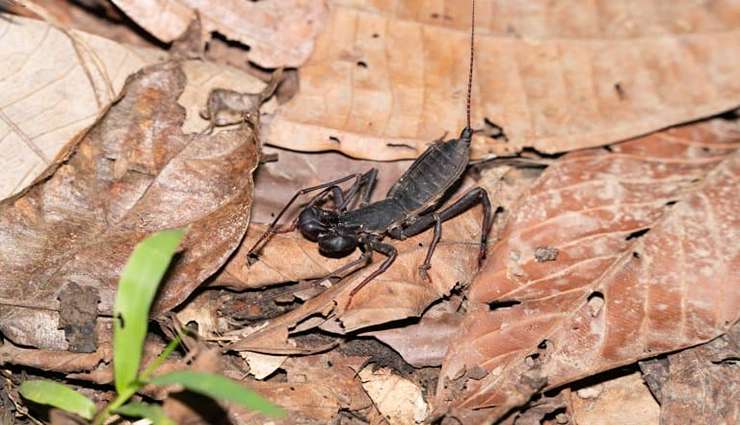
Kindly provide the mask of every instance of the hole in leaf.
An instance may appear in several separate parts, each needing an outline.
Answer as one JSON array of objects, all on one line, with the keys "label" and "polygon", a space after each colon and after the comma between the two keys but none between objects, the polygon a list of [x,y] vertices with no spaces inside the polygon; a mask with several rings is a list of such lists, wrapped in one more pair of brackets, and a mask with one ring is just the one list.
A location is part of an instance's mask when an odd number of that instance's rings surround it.
[{"label": "hole in leaf", "polygon": [[551,345],[550,341],[546,339],[544,339],[537,345],[538,349],[543,350],[547,350]]},{"label": "hole in leaf", "polygon": [[639,259],[641,258],[639,253],[635,251],[635,252],[632,253],[632,254],[635,259]]},{"label": "hole in leaf", "polygon": [[372,36],[372,38],[379,38],[379,34],[377,33],[373,33]]},{"label": "hole in leaf", "polygon": [[596,317],[601,310],[605,302],[605,298],[603,293],[599,291],[594,291],[589,295],[587,299],[590,312],[592,317]]},{"label": "hole in leaf", "polygon": [[359,67],[366,69],[368,68],[368,64],[364,61],[359,61],[355,64]]},{"label": "hole in leaf", "polygon": [[672,206],[676,204],[677,204],[678,201],[676,200],[673,200],[666,202],[664,205],[668,207]]},{"label": "hole in leaf", "polygon": [[496,301],[489,303],[488,302],[489,310],[492,311],[499,310],[513,307],[513,306],[521,304],[521,302],[514,300],[506,300],[502,301]]},{"label": "hole in leaf", "polygon": [[125,328],[125,322],[123,316],[119,313],[116,318],[119,322],[120,328],[123,329]]},{"label": "hole in leaf", "polygon": [[630,233],[625,239],[627,241],[639,238],[646,234],[650,231],[650,227],[645,229],[641,229]]},{"label": "hole in leaf", "polygon": [[341,144],[341,142],[339,138],[335,136],[329,136],[329,139],[333,142],[338,143],[336,144]]},{"label": "hole in leaf", "polygon": [[613,148],[609,145],[605,145],[604,147],[603,145],[603,149],[610,153],[613,152]]}]

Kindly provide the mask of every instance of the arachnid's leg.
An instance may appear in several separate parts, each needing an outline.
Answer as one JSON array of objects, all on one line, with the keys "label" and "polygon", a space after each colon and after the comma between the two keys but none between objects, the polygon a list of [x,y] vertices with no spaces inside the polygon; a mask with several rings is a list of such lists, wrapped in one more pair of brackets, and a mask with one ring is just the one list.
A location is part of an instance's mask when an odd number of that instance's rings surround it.
[{"label": "arachnid's leg", "polygon": [[368,172],[362,175],[348,190],[345,195],[345,200],[338,202],[335,197],[335,201],[340,211],[346,211],[355,196],[359,191],[360,199],[359,206],[361,207],[366,205],[369,203],[371,194],[377,180],[378,170],[375,168],[371,168]]},{"label": "arachnid's leg", "polygon": [[[482,187],[476,187],[466,193],[451,205],[437,214],[441,221],[446,221],[469,209],[479,202],[482,204],[484,211],[481,234],[481,246],[479,254],[479,266],[485,257],[488,237],[493,221],[493,213],[487,192]],[[407,227],[403,228],[394,228],[389,231],[389,235],[396,239],[401,239],[421,233],[434,225],[436,221],[434,214],[429,214],[421,217]],[[428,252],[428,258],[431,258],[431,252]],[[433,251],[432,246],[429,251]]]},{"label": "arachnid's leg", "polygon": [[433,213],[432,216],[434,220],[434,233],[433,238],[428,249],[425,259],[421,266],[419,266],[419,273],[423,280],[430,282],[431,280],[428,274],[428,271],[431,267],[431,262],[432,256],[440,240],[442,231],[442,227],[441,225],[442,221],[438,213]]},{"label": "arachnid's leg", "polygon": [[257,253],[263,244],[272,234],[276,233],[275,229],[280,219],[287,210],[296,200],[300,196],[310,192],[322,189],[326,189],[352,179],[358,179],[363,175],[356,173],[329,182],[303,189],[297,191],[268,227],[268,228],[260,237],[246,255],[249,258],[255,258]]},{"label": "arachnid's leg", "polygon": [[345,273],[349,270],[353,269],[358,265],[362,264],[367,265],[371,259],[373,250],[369,246],[368,242],[363,242],[363,252],[361,256],[357,259],[335,270],[326,276],[325,278],[329,278],[334,277],[344,278]]},{"label": "arachnid's leg", "polygon": [[397,255],[397,249],[391,245],[379,242],[376,240],[368,241],[368,246],[369,250],[373,250],[379,252],[387,257],[379,267],[368,276],[357,286],[349,293],[349,298],[348,307],[351,303],[352,297],[364,287],[368,283],[378,276],[386,271],[395,260]]}]

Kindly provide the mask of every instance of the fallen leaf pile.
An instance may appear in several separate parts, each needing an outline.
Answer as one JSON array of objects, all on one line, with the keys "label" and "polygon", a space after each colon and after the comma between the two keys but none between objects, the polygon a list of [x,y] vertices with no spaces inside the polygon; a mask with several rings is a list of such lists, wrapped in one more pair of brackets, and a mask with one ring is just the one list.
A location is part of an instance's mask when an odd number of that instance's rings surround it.
[{"label": "fallen leaf pile", "polygon": [[[379,170],[371,200],[378,201],[431,142],[456,136],[464,125],[471,5],[466,2],[127,0],[71,2],[25,0],[8,4],[0,23],[0,229],[0,421],[37,421],[38,411],[25,406],[16,389],[26,374],[74,382],[101,402],[112,399],[112,307],[121,270],[134,245],[155,231],[184,226],[188,233],[158,292],[144,357],[157,357],[173,330],[183,325],[198,332],[162,369],[213,370],[238,380],[291,413],[273,424],[633,424],[738,424],[740,369],[740,155],[740,6],[734,1],[612,2],[478,1],[472,105],[473,142],[470,167],[446,206],[471,187],[485,188],[496,211],[485,262],[477,264],[483,209],[477,205],[444,223],[427,281],[418,273],[434,235],[431,230],[400,241],[385,238],[399,253],[389,269],[356,291],[386,257],[376,251],[367,265],[344,267],[361,256],[359,249],[345,258],[328,258],[291,226],[309,197],[298,198],[256,258],[246,255],[297,191],[371,168]],[[164,411],[180,423],[215,423],[187,400],[145,388],[142,396],[163,401]],[[202,111],[216,100],[211,93],[228,93],[244,102],[213,129]],[[263,424],[268,418],[225,404],[221,420],[235,424]]]}]

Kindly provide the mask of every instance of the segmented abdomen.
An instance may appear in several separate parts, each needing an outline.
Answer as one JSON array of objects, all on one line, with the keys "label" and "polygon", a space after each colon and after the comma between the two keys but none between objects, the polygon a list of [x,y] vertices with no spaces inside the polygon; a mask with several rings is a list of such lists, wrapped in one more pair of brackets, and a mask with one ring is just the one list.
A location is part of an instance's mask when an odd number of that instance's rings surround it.
[{"label": "segmented abdomen", "polygon": [[387,197],[395,199],[410,214],[418,213],[428,208],[439,200],[445,193],[460,177],[466,168],[469,158],[469,141],[461,139],[453,139],[444,142],[432,145],[417,159],[396,183],[389,190]]}]

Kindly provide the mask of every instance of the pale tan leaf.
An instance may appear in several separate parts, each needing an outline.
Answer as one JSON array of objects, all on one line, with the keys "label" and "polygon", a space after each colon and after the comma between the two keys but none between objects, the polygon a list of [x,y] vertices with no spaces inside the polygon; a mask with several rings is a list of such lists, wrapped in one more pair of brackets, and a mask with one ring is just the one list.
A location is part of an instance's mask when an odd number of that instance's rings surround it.
[{"label": "pale tan leaf", "polygon": [[[476,69],[473,94],[473,127],[484,128],[487,120],[502,127],[508,142],[479,137],[474,144],[473,156],[516,152],[527,146],[549,153],[607,144],[730,109],[740,104],[740,8],[735,1],[727,0],[697,6],[693,0],[629,2],[602,0],[587,3],[508,0],[496,1],[478,1]],[[338,150],[353,157],[386,160],[417,157],[433,139],[447,132],[457,135],[464,124],[464,102],[467,73],[471,5],[466,1],[415,2],[339,1],[333,1],[328,25],[317,41],[314,53],[301,69],[301,91],[280,111],[269,132],[268,143],[303,151]]]},{"label": "pale tan leaf", "polygon": [[[509,409],[522,404],[541,389],[553,387],[644,358],[700,343],[721,334],[740,317],[740,287],[721,283],[738,281],[739,258],[737,240],[740,228],[738,188],[739,164],[737,154],[739,135],[736,125],[717,120],[664,132],[611,147],[611,151],[596,149],[566,155],[550,167],[524,197],[510,218],[500,243],[493,249],[492,260],[475,280],[470,291],[471,308],[462,327],[464,335],[452,342],[442,370],[439,399],[462,409],[490,409],[491,418],[499,417]],[[540,249],[553,250],[553,257],[537,256]],[[453,392],[461,384],[467,388],[462,394]]]},{"label": "pale tan leaf", "polygon": [[183,33],[198,14],[200,17],[204,33],[217,32],[232,40],[238,41],[250,47],[249,58],[264,67],[299,66],[306,60],[313,48],[315,38],[322,27],[327,13],[327,7],[323,1],[307,0],[277,0],[256,2],[233,0],[113,0],[113,2],[135,21],[158,39],[165,42],[171,42]]},{"label": "pale tan leaf", "polygon": [[391,370],[383,368],[375,370],[371,364],[358,373],[362,380],[362,384],[371,399],[390,425],[414,425],[424,422],[429,413],[429,408],[423,396],[421,388],[414,383],[395,374]]},{"label": "pale tan leaf", "polygon": [[97,117],[117,95],[129,74],[148,64],[161,60],[164,55],[154,50],[124,46],[97,36],[75,31],[65,33],[38,20],[1,15],[0,22],[0,89],[3,97],[0,110],[0,199],[13,195],[35,180],[57,157],[60,151],[81,132],[93,123]]},{"label": "pale tan leaf", "polygon": [[639,372],[630,374],[584,388],[570,392],[570,405],[573,409],[571,416],[575,425],[609,425],[613,424],[630,425],[659,425],[660,407],[645,385]]}]

